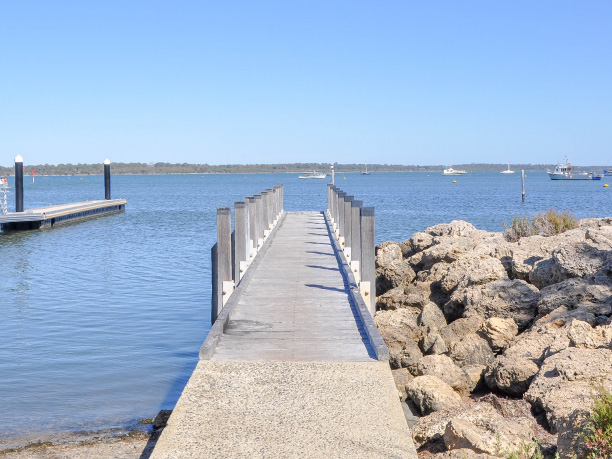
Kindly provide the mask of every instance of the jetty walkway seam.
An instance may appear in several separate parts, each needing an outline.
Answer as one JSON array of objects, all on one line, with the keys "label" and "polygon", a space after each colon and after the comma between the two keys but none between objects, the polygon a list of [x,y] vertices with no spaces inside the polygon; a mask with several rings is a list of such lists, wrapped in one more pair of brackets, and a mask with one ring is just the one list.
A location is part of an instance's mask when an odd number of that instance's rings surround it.
[{"label": "jetty walkway seam", "polygon": [[371,346],[378,361],[389,361],[390,355],[387,347],[377,328],[372,316],[360,293],[356,280],[337,239],[335,234],[331,228],[331,223],[326,212],[322,212],[324,217],[330,239],[340,270],[345,282],[348,282],[348,288],[350,300],[357,306],[357,311],[363,324]]},{"label": "jetty walkway seam", "polygon": [[283,223],[287,213],[284,210],[277,223],[271,231],[261,248],[256,255],[225,305],[212,326],[203,344],[200,349],[199,356],[199,360],[210,360],[213,356],[218,343],[224,332],[240,300],[254,273],[261,262],[276,233]]}]

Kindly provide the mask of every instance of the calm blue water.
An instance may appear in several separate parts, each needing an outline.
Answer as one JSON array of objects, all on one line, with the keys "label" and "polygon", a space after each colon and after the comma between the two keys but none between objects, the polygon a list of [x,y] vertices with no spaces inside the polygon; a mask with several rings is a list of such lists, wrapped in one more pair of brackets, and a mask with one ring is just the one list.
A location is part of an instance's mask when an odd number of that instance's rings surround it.
[{"label": "calm blue water", "polygon": [[[153,416],[160,410],[173,407],[197,361],[199,348],[210,328],[210,247],[214,243],[216,206],[227,205],[282,182],[285,186],[285,210],[322,210],[326,205],[326,181],[298,180],[295,174],[256,174],[252,175],[112,176],[112,196],[128,198],[127,212],[47,230],[0,234],[0,289],[2,314],[0,324],[0,406],[5,414],[0,429],[0,440],[66,431],[99,429],[127,425],[138,419]],[[514,215],[530,214],[550,208],[573,211],[579,218],[611,216],[611,188],[603,188],[604,181],[551,182],[545,174],[529,174],[526,179],[527,203],[522,205],[520,175],[472,174],[461,177],[444,177],[439,174],[379,174],[364,176],[357,174],[336,174],[336,184],[376,209],[377,242],[405,239],[431,225],[462,218],[485,230],[498,231]],[[25,180],[25,208],[103,198],[103,177],[90,177],[37,177],[35,185]],[[9,195],[9,208],[14,208],[14,195]]]}]

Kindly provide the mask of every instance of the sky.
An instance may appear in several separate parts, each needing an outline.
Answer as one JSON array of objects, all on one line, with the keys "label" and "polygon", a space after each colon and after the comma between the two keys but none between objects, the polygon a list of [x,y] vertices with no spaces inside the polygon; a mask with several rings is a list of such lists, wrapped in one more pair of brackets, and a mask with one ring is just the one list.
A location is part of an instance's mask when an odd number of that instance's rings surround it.
[{"label": "sky", "polygon": [[612,165],[612,4],[609,0],[571,1],[315,1],[124,1],[0,0],[0,165],[10,166],[18,153],[26,164],[97,163],[107,158],[115,162],[155,162],[223,164],[317,162],[411,164],[516,163],[556,163],[566,155],[575,165]]}]

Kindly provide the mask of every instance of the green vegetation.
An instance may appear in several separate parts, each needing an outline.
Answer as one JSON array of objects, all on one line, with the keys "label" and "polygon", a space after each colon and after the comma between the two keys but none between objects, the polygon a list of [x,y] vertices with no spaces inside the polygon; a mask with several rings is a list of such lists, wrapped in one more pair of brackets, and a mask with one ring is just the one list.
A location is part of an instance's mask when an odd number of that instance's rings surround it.
[{"label": "green vegetation", "polygon": [[594,398],[592,411],[587,423],[584,436],[584,440],[587,448],[586,459],[608,459],[612,457],[612,393],[604,388],[600,387],[597,394]]},{"label": "green vegetation", "polygon": [[543,213],[539,213],[534,215],[529,218],[525,216],[521,217],[516,216],[512,218],[510,225],[503,223],[505,228],[504,237],[508,242],[516,242],[522,237],[526,237],[535,235],[548,236],[552,236],[578,227],[579,222],[571,212],[567,211],[561,212],[551,209]]},{"label": "green vegetation", "polygon": [[[298,163],[276,164],[232,164],[218,165],[158,162],[156,163],[112,163],[112,174],[195,174],[218,173],[235,173],[239,174],[254,173],[302,173],[314,170],[330,173],[331,163]],[[29,174],[35,169],[37,175],[94,175],[103,173],[102,163],[96,164],[86,164],[30,165],[25,163],[25,174]],[[446,166],[442,165],[432,165],[426,166],[414,165],[368,164],[368,172],[418,172],[441,173]],[[465,170],[469,173],[498,172],[506,168],[506,164],[473,164],[454,164],[455,168]],[[365,169],[365,164],[348,164],[334,163],[334,169],[340,173],[360,172]],[[511,166],[516,170],[535,171],[544,171],[555,166],[540,164],[516,164]],[[13,166],[5,167],[0,166],[0,175],[14,175],[14,170]],[[589,170],[603,170],[607,166],[589,166]]]}]

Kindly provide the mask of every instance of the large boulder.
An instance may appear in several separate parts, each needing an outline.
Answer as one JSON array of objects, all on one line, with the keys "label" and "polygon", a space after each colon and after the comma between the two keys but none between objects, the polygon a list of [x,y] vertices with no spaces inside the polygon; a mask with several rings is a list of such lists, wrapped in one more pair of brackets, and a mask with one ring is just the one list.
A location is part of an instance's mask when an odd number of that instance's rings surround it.
[{"label": "large boulder", "polygon": [[608,390],[612,390],[612,349],[596,349],[568,348],[548,357],[544,362],[541,368],[524,397],[537,409],[545,412],[551,431],[559,433],[558,446],[558,451],[561,457],[571,457],[575,454],[580,455],[583,451],[584,446],[579,435],[590,412],[597,386],[601,386]]},{"label": "large boulder", "polygon": [[509,318],[491,317],[486,320],[481,326],[477,333],[487,341],[494,353],[499,353],[504,350],[518,333],[518,327],[513,319]]},{"label": "large boulder", "polygon": [[507,278],[507,273],[500,260],[496,258],[469,255],[460,258],[449,265],[444,276],[440,282],[440,287],[443,292],[449,294],[458,288],[464,288],[469,286],[486,284],[492,281]]},{"label": "large boulder", "polygon": [[448,347],[449,346],[463,339],[469,335],[476,333],[480,328],[485,319],[476,315],[465,318],[460,318],[448,324],[447,326],[440,329],[440,334]]},{"label": "large boulder", "polygon": [[426,228],[424,232],[436,238],[472,236],[479,236],[486,233],[485,231],[479,230],[470,223],[462,220],[454,220],[449,223],[442,223]]},{"label": "large boulder", "polygon": [[416,271],[427,270],[431,269],[436,264],[442,262],[447,263],[451,263],[457,260],[462,256],[471,252],[475,247],[478,241],[470,237],[458,237],[456,238],[448,238],[408,258],[409,263],[414,267]]},{"label": "large boulder", "polygon": [[400,261],[403,259],[402,250],[399,243],[392,241],[388,241],[382,243],[375,248],[375,260],[376,268],[384,268],[388,266],[391,262],[396,261]]},{"label": "large boulder", "polygon": [[410,250],[410,255],[420,252],[430,247],[434,244],[434,239],[432,235],[425,233],[421,232],[417,232],[409,239],[403,242],[405,245],[409,246]]},{"label": "large boulder", "polygon": [[418,376],[428,375],[436,377],[448,384],[456,391],[464,394],[468,392],[472,386],[472,382],[468,374],[454,363],[452,359],[444,355],[427,355],[420,359],[416,366],[416,371]]},{"label": "large boulder", "polygon": [[420,338],[421,331],[416,322],[417,315],[411,309],[402,309],[397,311],[378,311],[374,318],[376,324],[379,331],[389,350],[390,356],[390,364],[392,368],[407,368],[414,371],[416,363],[423,356],[417,344]]},{"label": "large boulder", "polygon": [[612,287],[609,285],[597,283],[580,278],[572,278],[546,287],[540,290],[540,298],[537,305],[539,315],[543,315],[548,314],[562,305],[572,309],[580,305],[589,305],[595,315],[608,315],[612,314]]},{"label": "large boulder", "polygon": [[485,375],[485,379],[489,388],[496,388],[504,392],[516,397],[520,396],[527,391],[532,380],[539,370],[539,366],[536,360],[517,356],[511,356],[501,355],[496,357],[495,361],[487,368]]},{"label": "large boulder", "polygon": [[466,336],[466,337],[459,341],[454,342],[449,345],[447,354],[460,368],[468,365],[489,365],[494,359],[494,355],[491,349],[485,340],[476,334],[475,333]]},{"label": "large boulder", "polygon": [[407,396],[406,385],[414,378],[406,368],[399,368],[392,370],[392,373],[399,397],[402,402],[406,400]]},{"label": "large boulder", "polygon": [[377,295],[381,295],[389,290],[402,285],[406,285],[413,281],[416,275],[407,260],[394,260],[384,267],[380,267],[376,269],[376,287]]},{"label": "large boulder", "polygon": [[417,324],[421,327],[428,327],[435,328],[439,330],[447,326],[447,322],[441,309],[433,302],[429,302],[424,305],[420,313],[417,318]]},{"label": "large boulder", "polygon": [[456,314],[462,308],[464,317],[476,315],[486,318],[497,317],[514,319],[520,331],[527,328],[537,314],[537,303],[539,299],[539,292],[536,288],[521,280],[500,279],[481,286],[472,286],[455,292],[445,307],[445,312],[447,316],[451,314],[451,310]]},{"label": "large boulder", "polygon": [[421,282],[414,282],[406,286],[399,286],[388,291],[376,298],[376,305],[378,310],[392,310],[406,308],[411,308],[415,310],[418,315],[424,305],[430,302],[431,290],[430,284]]},{"label": "large boulder", "polygon": [[426,415],[432,412],[459,406],[461,403],[461,398],[459,394],[453,390],[451,386],[435,376],[426,375],[416,377],[405,387],[409,398],[414,401],[422,414]]}]

